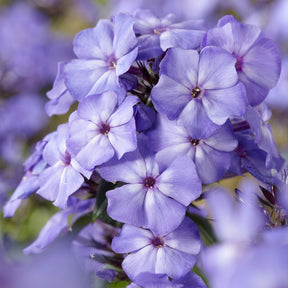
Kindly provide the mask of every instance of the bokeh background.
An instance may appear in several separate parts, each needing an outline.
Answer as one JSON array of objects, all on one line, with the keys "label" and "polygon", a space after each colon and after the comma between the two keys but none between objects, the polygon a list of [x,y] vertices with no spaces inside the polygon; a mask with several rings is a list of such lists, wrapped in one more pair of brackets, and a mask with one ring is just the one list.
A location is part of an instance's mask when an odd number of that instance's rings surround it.
[{"label": "bokeh background", "polygon": [[[24,170],[23,163],[33,150],[35,143],[49,133],[55,130],[58,124],[67,122],[69,112],[65,115],[48,117],[45,112],[45,104],[48,100],[46,94],[52,87],[57,71],[57,62],[66,61],[73,58],[73,37],[80,31],[86,28],[95,26],[99,18],[108,18],[118,12],[127,12],[131,13],[140,8],[151,9],[156,15],[160,17],[172,12],[182,21],[186,19],[204,19],[208,28],[216,25],[219,18],[227,14],[232,14],[242,22],[259,26],[265,35],[277,42],[282,58],[282,71],[278,85],[272,89],[267,99],[272,111],[270,122],[277,145],[282,156],[288,160],[288,0],[139,0],[30,0],[10,1],[0,0],[0,207],[1,209],[22,178]],[[45,223],[58,209],[35,194],[23,202],[13,218],[2,218],[4,213],[0,212],[0,268],[10,269],[10,264],[17,262],[27,261],[21,250],[34,240]],[[236,186],[239,179],[223,180],[222,184],[232,189]],[[69,257],[65,258],[61,267],[70,262]],[[50,263],[49,257],[43,263]],[[52,270],[53,275],[58,274]]]}]

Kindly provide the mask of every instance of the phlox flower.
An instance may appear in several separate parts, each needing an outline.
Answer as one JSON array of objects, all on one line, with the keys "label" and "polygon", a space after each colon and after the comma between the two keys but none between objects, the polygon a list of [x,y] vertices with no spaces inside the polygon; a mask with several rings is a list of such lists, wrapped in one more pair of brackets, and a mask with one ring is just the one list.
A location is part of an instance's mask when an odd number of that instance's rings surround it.
[{"label": "phlox flower", "polygon": [[260,29],[256,26],[252,25],[243,24],[239,22],[231,15],[226,15],[219,20],[217,27],[208,30],[203,42],[203,46],[217,46],[226,50],[234,56],[236,60],[235,66],[240,80],[245,86],[249,104],[253,106],[260,104],[266,97],[270,89],[274,87],[279,79],[281,68],[281,61],[280,54],[277,47],[273,42],[273,41],[263,36]]},{"label": "phlox flower", "polygon": [[165,274],[174,279],[180,278],[189,272],[197,261],[197,255],[199,254],[201,247],[201,243],[198,228],[191,219],[185,218],[183,221],[175,230],[165,234],[159,234],[152,231],[140,228],[127,224],[123,226],[120,234],[115,237],[112,242],[112,249],[118,253],[129,253],[122,263],[122,267],[132,281],[141,273],[148,272],[156,274]]},{"label": "phlox flower", "polygon": [[118,97],[112,90],[99,95],[91,95],[85,99],[80,103],[77,111],[70,117],[69,126],[69,137],[67,144],[72,155],[79,163],[82,167],[88,170],[93,170],[95,166],[106,162],[112,158],[115,153],[119,160],[126,152],[135,150],[137,146],[136,139],[136,135],[135,120],[133,116],[133,107],[137,102],[139,98],[132,96],[128,96],[118,107]]},{"label": "phlox flower", "polygon": [[211,134],[199,127],[197,122],[192,125],[188,131],[180,120],[169,121],[164,115],[158,114],[156,125],[154,130],[150,130],[149,137],[152,149],[157,152],[156,159],[161,163],[170,163],[180,155],[186,155],[194,161],[196,170],[203,184],[207,184],[215,182],[221,179],[230,166],[231,163],[232,153],[237,146],[237,141],[232,132],[231,124],[228,122]]},{"label": "phlox flower", "polygon": [[[130,66],[136,58],[138,49],[136,46],[137,42],[133,29],[133,20],[132,16],[127,15],[120,13],[115,16],[112,22],[106,19],[99,20],[95,27],[86,29],[77,34],[74,40],[74,51],[78,59],[74,59],[67,64],[64,69],[66,80],[66,84],[69,91],[74,98],[79,101],[91,94],[97,94],[102,93],[107,90],[112,90],[117,92],[123,94],[123,86],[119,77],[129,70]],[[124,98],[121,95],[121,100]]]},{"label": "phlox flower", "polygon": [[146,138],[140,137],[138,143],[138,149],[132,152],[125,154],[121,160],[113,159],[99,168],[99,173],[105,180],[113,182],[120,181],[127,184],[107,192],[108,205],[107,212],[115,220],[126,223],[151,229],[158,233],[166,233],[176,228],[181,222],[185,216],[186,208],[190,203],[199,197],[202,191],[201,183],[196,171],[194,163],[186,156],[181,156],[167,166],[156,163],[154,154],[147,149],[148,142]]},{"label": "phlox flower", "polygon": [[199,53],[195,50],[184,50],[180,48],[173,48],[169,49],[160,65],[160,78],[158,84],[151,90],[151,98],[156,109],[159,112],[164,114],[171,120],[177,119],[181,113],[188,132],[196,121],[201,129],[215,130],[218,125],[223,125],[230,116],[241,116],[245,113],[246,107],[246,98],[244,86],[238,82],[238,78],[235,66],[236,59],[226,51],[218,47],[206,47]]},{"label": "phlox flower", "polygon": [[157,17],[149,10],[139,10],[134,14],[135,19],[134,30],[137,36],[139,49],[137,59],[143,60],[146,59],[151,59],[162,55],[168,48],[175,47],[180,47],[184,49],[198,49],[205,33],[202,20],[191,20],[179,23],[177,23],[175,15],[169,14],[162,18]]},{"label": "phlox flower", "polygon": [[92,172],[86,170],[80,167],[78,163],[72,158],[70,153],[67,148],[66,143],[68,136],[68,124],[63,124],[58,126],[57,133],[53,135],[43,150],[43,158],[49,166],[39,175],[39,188],[36,193],[40,195],[44,198],[50,201],[54,201],[54,205],[60,208],[65,209],[67,206],[67,201],[70,195],[72,195],[84,182],[84,176],[88,178],[91,176]]}]

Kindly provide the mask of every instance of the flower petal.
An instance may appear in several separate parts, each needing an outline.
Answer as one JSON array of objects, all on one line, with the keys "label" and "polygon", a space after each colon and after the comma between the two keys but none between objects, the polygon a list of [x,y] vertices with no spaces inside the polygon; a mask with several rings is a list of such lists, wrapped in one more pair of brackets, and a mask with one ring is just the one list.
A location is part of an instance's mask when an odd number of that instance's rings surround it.
[{"label": "flower petal", "polygon": [[[144,212],[145,214],[144,207],[144,199],[146,193],[143,184],[128,184],[123,186],[107,192],[106,194],[108,201],[108,206],[107,211],[110,217],[118,221],[137,226],[143,226],[146,222]],[[122,208],[125,207],[125,209]]]},{"label": "flower petal", "polygon": [[183,205],[187,206],[193,201],[199,197],[202,191],[202,187],[201,182],[197,174],[194,162],[186,156],[181,156],[176,158],[168,168],[158,177],[157,182],[157,186],[162,193],[176,200]]},{"label": "flower petal", "polygon": [[126,153],[132,151],[134,151],[137,147],[136,130],[134,117],[129,122],[123,125],[113,127],[112,126],[110,131],[107,135],[111,144],[115,150],[118,159],[122,159],[120,158]]},{"label": "flower petal", "polygon": [[198,83],[201,88],[205,89],[221,89],[230,87],[236,84],[238,80],[237,72],[235,66],[236,61],[235,57],[220,47],[210,46],[203,48],[200,54],[199,65]]},{"label": "flower petal", "polygon": [[127,224],[125,224],[122,228],[120,233],[115,237],[113,238],[111,248],[117,253],[128,253],[136,251],[146,246],[151,244],[151,239],[153,238],[153,234],[148,230]]},{"label": "flower petal", "polygon": [[208,116],[214,123],[219,125],[223,125],[229,117],[234,116],[241,116],[245,113],[247,104],[246,95],[245,89],[242,83],[239,82],[238,84],[232,87],[224,89],[212,90],[206,90],[203,99],[203,105]]},{"label": "flower petal", "polygon": [[[146,221],[146,225],[142,227],[151,229],[154,232],[161,235],[169,232],[175,229],[182,221],[185,215],[186,211],[186,207],[175,200],[168,197],[162,193],[157,189],[148,189],[146,194],[144,206]],[[162,220],[165,219],[165,221]]]}]

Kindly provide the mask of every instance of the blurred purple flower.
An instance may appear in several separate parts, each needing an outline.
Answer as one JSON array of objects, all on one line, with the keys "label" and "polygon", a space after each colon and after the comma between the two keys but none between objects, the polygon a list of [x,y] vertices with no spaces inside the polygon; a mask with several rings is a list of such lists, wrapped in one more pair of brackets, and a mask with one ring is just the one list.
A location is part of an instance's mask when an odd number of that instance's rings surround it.
[{"label": "blurred purple flower", "polygon": [[43,252],[47,247],[49,245],[56,240],[58,236],[62,233],[68,233],[69,229],[76,221],[79,218],[83,215],[92,211],[94,207],[94,200],[84,200],[80,201],[74,198],[69,198],[67,208],[56,213],[49,219],[40,232],[36,240],[24,249],[23,251],[25,254],[34,253],[38,254]]},{"label": "blurred purple flower", "polygon": [[1,44],[0,51],[0,87],[2,90],[15,92],[24,91],[35,91],[40,89],[51,82],[55,76],[57,62],[62,58],[62,60],[70,58],[72,53],[70,44],[71,40],[61,36],[53,35],[50,29],[48,19],[28,2],[23,1],[19,1],[5,7],[0,10],[0,26],[1,24],[0,39]]}]

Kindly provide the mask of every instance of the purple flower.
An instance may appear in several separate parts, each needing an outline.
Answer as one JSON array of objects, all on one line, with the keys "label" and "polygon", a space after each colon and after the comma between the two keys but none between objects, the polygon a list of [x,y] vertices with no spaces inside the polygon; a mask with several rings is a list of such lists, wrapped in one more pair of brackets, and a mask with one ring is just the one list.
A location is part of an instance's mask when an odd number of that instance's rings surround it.
[{"label": "purple flower", "polygon": [[108,20],[99,20],[96,27],[87,29],[82,31],[75,37],[74,44],[74,51],[78,58],[73,60],[65,66],[64,71],[66,78],[66,84],[69,91],[74,98],[79,101],[88,95],[102,93],[107,90],[118,91],[120,103],[123,98],[123,88],[119,77],[129,70],[130,66],[136,58],[138,49],[136,46],[137,41],[133,29],[133,17],[123,14],[119,14],[115,16],[113,23]]},{"label": "purple flower", "polygon": [[[220,188],[215,188],[207,192],[207,203],[210,214],[213,221],[212,223],[214,230],[219,242],[214,245],[208,247],[202,251],[201,258],[201,267],[211,283],[211,287],[216,288],[225,287],[234,287],[230,281],[232,276],[238,269],[239,263],[254,250],[250,248],[256,241],[264,228],[264,216],[257,205],[255,196],[252,200],[251,195],[246,195],[251,192],[249,186],[247,190],[242,188],[242,199],[246,199],[250,198],[249,201],[237,201],[230,192]],[[249,285],[243,287],[255,287]],[[252,270],[250,276],[253,274]],[[241,275],[245,278],[247,276]]]},{"label": "purple flower", "polygon": [[[213,221],[213,226],[217,237],[221,242],[242,243],[248,243],[253,240],[257,233],[263,229],[264,225],[264,218],[257,206],[256,197],[254,199],[254,203],[251,201],[250,203],[238,202],[233,197],[231,193],[219,188],[215,188],[207,193],[207,202]],[[245,191],[244,188],[242,192],[244,194],[250,192],[249,190]],[[241,197],[245,198],[247,197],[243,196]]]},{"label": "purple flower", "polygon": [[142,60],[155,58],[162,55],[168,48],[175,47],[179,47],[185,49],[197,49],[200,45],[205,33],[202,20],[191,20],[180,23],[176,23],[176,18],[174,14],[169,14],[162,18],[161,19],[157,17],[149,10],[139,10],[134,15],[135,19],[134,30],[138,39],[139,50],[137,59],[141,59]]},{"label": "purple flower", "polygon": [[15,92],[24,91],[36,91],[53,81],[53,77],[55,77],[55,68],[59,60],[70,58],[71,54],[70,40],[63,37],[57,37],[50,32],[48,19],[41,13],[30,3],[26,1],[17,1],[11,5],[1,6],[0,17],[0,26],[1,24],[0,39],[1,44],[0,51],[0,85],[2,90]]},{"label": "purple flower", "polygon": [[138,98],[131,96],[126,97],[120,106],[117,106],[118,99],[116,94],[112,90],[99,95],[91,95],[85,99],[80,103],[76,114],[70,119],[69,136],[67,144],[72,155],[79,163],[82,167],[88,170],[93,170],[95,166],[106,162],[112,158],[116,153],[118,160],[127,152],[135,150],[137,146],[136,139],[136,134],[135,121],[133,115],[133,106],[137,103]]},{"label": "purple flower", "polygon": [[53,132],[45,136],[43,140],[37,142],[34,153],[26,160],[24,164],[25,168],[25,174],[21,181],[8,201],[3,207],[4,217],[13,217],[15,212],[21,204],[22,200],[28,198],[32,194],[36,192],[39,188],[39,174],[42,173],[47,166],[47,164],[42,155],[44,149],[49,140],[57,132]]},{"label": "purple flower", "polygon": [[157,160],[162,163],[170,163],[180,155],[186,155],[194,161],[198,175],[203,183],[206,184],[215,182],[221,179],[230,166],[232,156],[232,152],[237,146],[237,141],[232,132],[231,124],[228,122],[213,133],[209,133],[199,127],[197,122],[190,127],[189,132],[180,121],[169,121],[164,115],[158,114],[157,123],[154,130],[149,132],[151,146],[153,150],[157,152],[156,157]]},{"label": "purple flower", "polygon": [[267,167],[267,152],[266,152],[259,148],[255,142],[254,137],[248,133],[245,132],[235,133],[235,135],[238,141],[238,146],[233,154],[231,164],[229,170],[237,175],[241,175],[247,171],[256,178],[262,182],[266,183],[275,184],[276,179],[274,173],[272,169],[276,169],[278,171],[282,169],[284,160],[281,156],[277,159],[273,158],[273,161],[269,161],[269,167]]},{"label": "purple flower", "polygon": [[190,131],[190,127],[195,123],[199,123],[200,129],[216,129],[217,125],[223,125],[230,116],[242,116],[246,109],[246,100],[244,86],[238,82],[238,78],[235,66],[236,59],[223,49],[216,47],[206,47],[199,53],[195,50],[185,50],[178,48],[173,48],[169,50],[160,65],[160,78],[158,84],[152,89],[151,98],[155,107],[159,112],[164,114],[171,120],[177,119],[181,113],[186,128]]},{"label": "purple flower", "polygon": [[176,228],[182,221],[186,212],[186,208],[191,202],[199,197],[202,191],[201,183],[195,170],[195,166],[191,159],[186,156],[179,157],[168,166],[158,165],[153,154],[147,149],[148,141],[144,137],[138,140],[138,150],[125,154],[120,161],[114,159],[99,168],[99,173],[105,180],[113,182],[120,181],[128,184],[107,192],[108,204],[107,212],[115,220],[126,223],[151,229],[158,233],[166,233]]},{"label": "purple flower", "polygon": [[273,137],[271,126],[267,122],[271,116],[271,112],[266,104],[262,103],[261,105],[255,107],[255,110],[250,106],[247,107],[247,110],[244,116],[248,123],[255,136],[255,142],[259,148],[266,152],[267,152],[266,163],[266,168],[274,168],[274,162],[279,163],[279,165],[283,165],[281,163],[283,160],[278,151],[275,141]]},{"label": "purple flower", "polygon": [[122,228],[121,233],[112,240],[112,249],[117,253],[131,253],[123,259],[122,266],[129,278],[133,280],[141,273],[147,272],[159,274],[167,274],[169,277],[177,279],[185,275],[193,267],[196,262],[198,253],[200,252],[201,246],[200,238],[197,226],[189,218],[185,218],[179,227],[167,234],[159,234],[149,230],[147,230],[126,224]]},{"label": "purple flower", "polygon": [[0,137],[8,136],[4,134],[14,135],[20,138],[27,138],[33,136],[46,126],[48,121],[48,117],[43,112],[45,104],[40,94],[32,93],[26,93],[21,93],[11,97],[2,103],[0,103],[0,111],[1,115],[0,118],[1,122],[0,133]]},{"label": "purple flower", "polygon": [[43,151],[43,158],[49,166],[39,175],[39,189],[36,193],[40,195],[44,198],[50,201],[54,201],[54,205],[60,208],[65,209],[67,206],[68,197],[74,193],[83,184],[84,180],[83,175],[89,179],[92,173],[80,167],[76,160],[71,158],[71,156],[66,146],[66,141],[68,137],[68,124],[63,124],[58,126],[57,132],[48,142]]},{"label": "purple flower", "polygon": [[266,97],[270,89],[275,86],[280,76],[281,64],[280,54],[276,46],[273,41],[264,37],[258,27],[251,25],[243,24],[239,22],[231,15],[227,15],[220,19],[216,28],[208,30],[203,42],[204,46],[211,45],[220,47],[228,51],[235,57],[236,61],[235,66],[240,80],[245,86],[249,104],[253,106],[260,104]]}]

